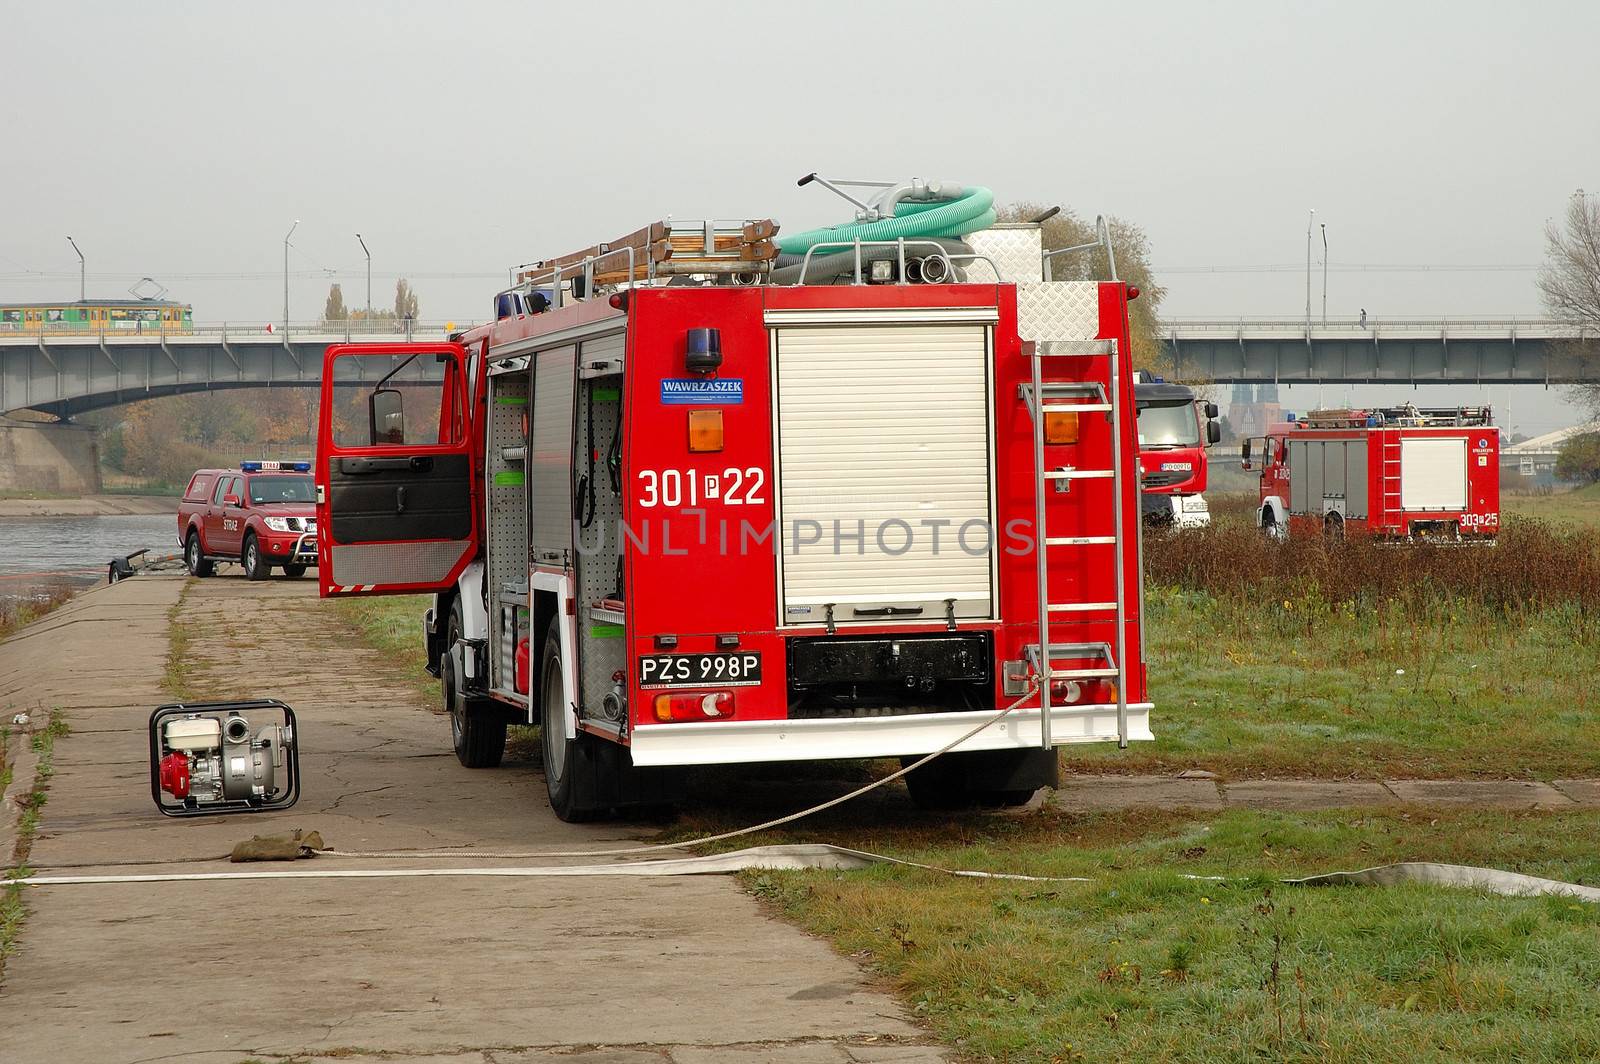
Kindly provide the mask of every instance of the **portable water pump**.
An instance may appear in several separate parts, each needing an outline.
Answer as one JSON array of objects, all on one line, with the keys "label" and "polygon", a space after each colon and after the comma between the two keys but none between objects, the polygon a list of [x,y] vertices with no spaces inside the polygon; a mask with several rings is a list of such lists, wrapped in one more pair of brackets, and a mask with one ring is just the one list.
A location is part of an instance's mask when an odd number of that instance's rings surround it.
[{"label": "portable water pump", "polygon": [[295,718],[292,708],[277,699],[205,703],[177,703],[160,706],[151,715],[149,729],[152,795],[160,811],[169,817],[284,809],[298,800],[300,784]]}]

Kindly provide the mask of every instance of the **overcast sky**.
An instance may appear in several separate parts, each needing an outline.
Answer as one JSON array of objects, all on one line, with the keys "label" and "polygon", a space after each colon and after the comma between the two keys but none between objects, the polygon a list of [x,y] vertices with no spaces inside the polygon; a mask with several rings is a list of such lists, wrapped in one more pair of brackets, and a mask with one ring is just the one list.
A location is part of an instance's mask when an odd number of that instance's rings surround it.
[{"label": "overcast sky", "polygon": [[[0,73],[5,162],[0,167],[0,299],[76,298],[78,265],[68,233],[87,255],[90,295],[117,296],[149,274],[206,321],[279,319],[283,312],[283,235],[299,219],[289,259],[291,318],[316,318],[333,279],[351,306],[365,302],[361,231],[373,253],[373,302],[390,305],[396,275],[413,278],[425,319],[483,320],[508,266],[585,246],[664,216],[773,217],[791,229],[844,219],[839,200],[794,181],[805,172],[880,179],[933,177],[992,186],[1002,201],[1029,200],[1118,215],[1145,227],[1172,316],[1296,315],[1304,312],[1307,210],[1328,226],[1330,316],[1535,315],[1543,226],[1577,187],[1600,188],[1599,2],[1572,2],[1070,3],[698,3],[151,3],[0,0],[6,46]],[[1527,390],[1515,402],[1554,426],[1562,409]],[[1314,250],[1313,302],[1321,314],[1321,231]]]}]

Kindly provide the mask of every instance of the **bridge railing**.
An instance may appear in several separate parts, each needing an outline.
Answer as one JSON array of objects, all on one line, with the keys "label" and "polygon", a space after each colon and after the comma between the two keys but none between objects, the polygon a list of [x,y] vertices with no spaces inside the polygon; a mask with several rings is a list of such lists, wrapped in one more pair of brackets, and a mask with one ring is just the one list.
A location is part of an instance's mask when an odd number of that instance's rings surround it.
[{"label": "bridge railing", "polygon": [[[1319,316],[1309,322],[1311,336],[1394,336],[1398,334],[1437,337],[1483,335],[1552,338],[1585,338],[1583,330],[1541,317],[1498,316],[1486,317],[1369,317],[1364,321],[1357,317],[1329,318],[1325,324]],[[1181,336],[1230,336],[1265,332],[1306,335],[1308,324],[1303,316],[1253,316],[1225,318],[1192,317],[1166,317],[1161,324],[1164,332]]]},{"label": "bridge railing", "polygon": [[287,328],[281,323],[222,321],[187,324],[156,322],[130,323],[107,329],[99,323],[43,323],[30,323],[0,322],[0,339],[43,336],[47,338],[122,339],[271,336],[288,339],[341,337],[347,340],[387,339],[406,340],[416,337],[435,337],[472,328],[479,323],[468,321],[437,321],[352,320],[290,323]]}]

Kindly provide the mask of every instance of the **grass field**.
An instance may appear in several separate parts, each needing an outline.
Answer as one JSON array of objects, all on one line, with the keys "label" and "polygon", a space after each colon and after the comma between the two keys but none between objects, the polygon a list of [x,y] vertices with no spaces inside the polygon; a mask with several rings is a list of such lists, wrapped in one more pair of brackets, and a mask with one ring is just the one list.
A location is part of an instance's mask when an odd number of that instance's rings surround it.
[{"label": "grass field", "polygon": [[1502,494],[1502,511],[1508,514],[1569,524],[1600,528],[1600,484],[1593,484],[1576,490],[1542,495],[1526,495]]},{"label": "grass field", "polygon": [[[1188,1061],[1581,1060],[1600,1054],[1600,907],[1563,898],[1515,899],[1435,888],[1291,887],[1278,878],[1411,859],[1487,864],[1569,879],[1600,879],[1596,814],[1372,813],[1296,815],[1242,812],[1211,816],[1166,811],[1080,817],[1046,813],[1016,821],[970,820],[913,832],[910,846],[880,839],[895,855],[946,867],[1089,878],[1089,884],[973,880],[889,865],[857,873],[749,873],[746,885],[778,910],[890,981],[920,1018],[971,1059],[1040,1062],[1095,1060]],[[851,838],[849,825],[812,824],[793,837]]]}]

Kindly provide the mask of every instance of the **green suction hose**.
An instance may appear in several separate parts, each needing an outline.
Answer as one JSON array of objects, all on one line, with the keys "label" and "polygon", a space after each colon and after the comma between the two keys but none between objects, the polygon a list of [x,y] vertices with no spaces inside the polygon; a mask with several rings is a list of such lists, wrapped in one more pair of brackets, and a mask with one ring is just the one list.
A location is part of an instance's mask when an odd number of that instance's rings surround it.
[{"label": "green suction hose", "polygon": [[780,252],[787,254],[803,254],[815,244],[842,241],[890,241],[900,239],[958,238],[989,227],[995,222],[994,197],[990,188],[969,186],[960,197],[949,201],[937,202],[904,201],[896,206],[897,216],[872,222],[854,222],[787,235],[780,235],[777,241]]}]

